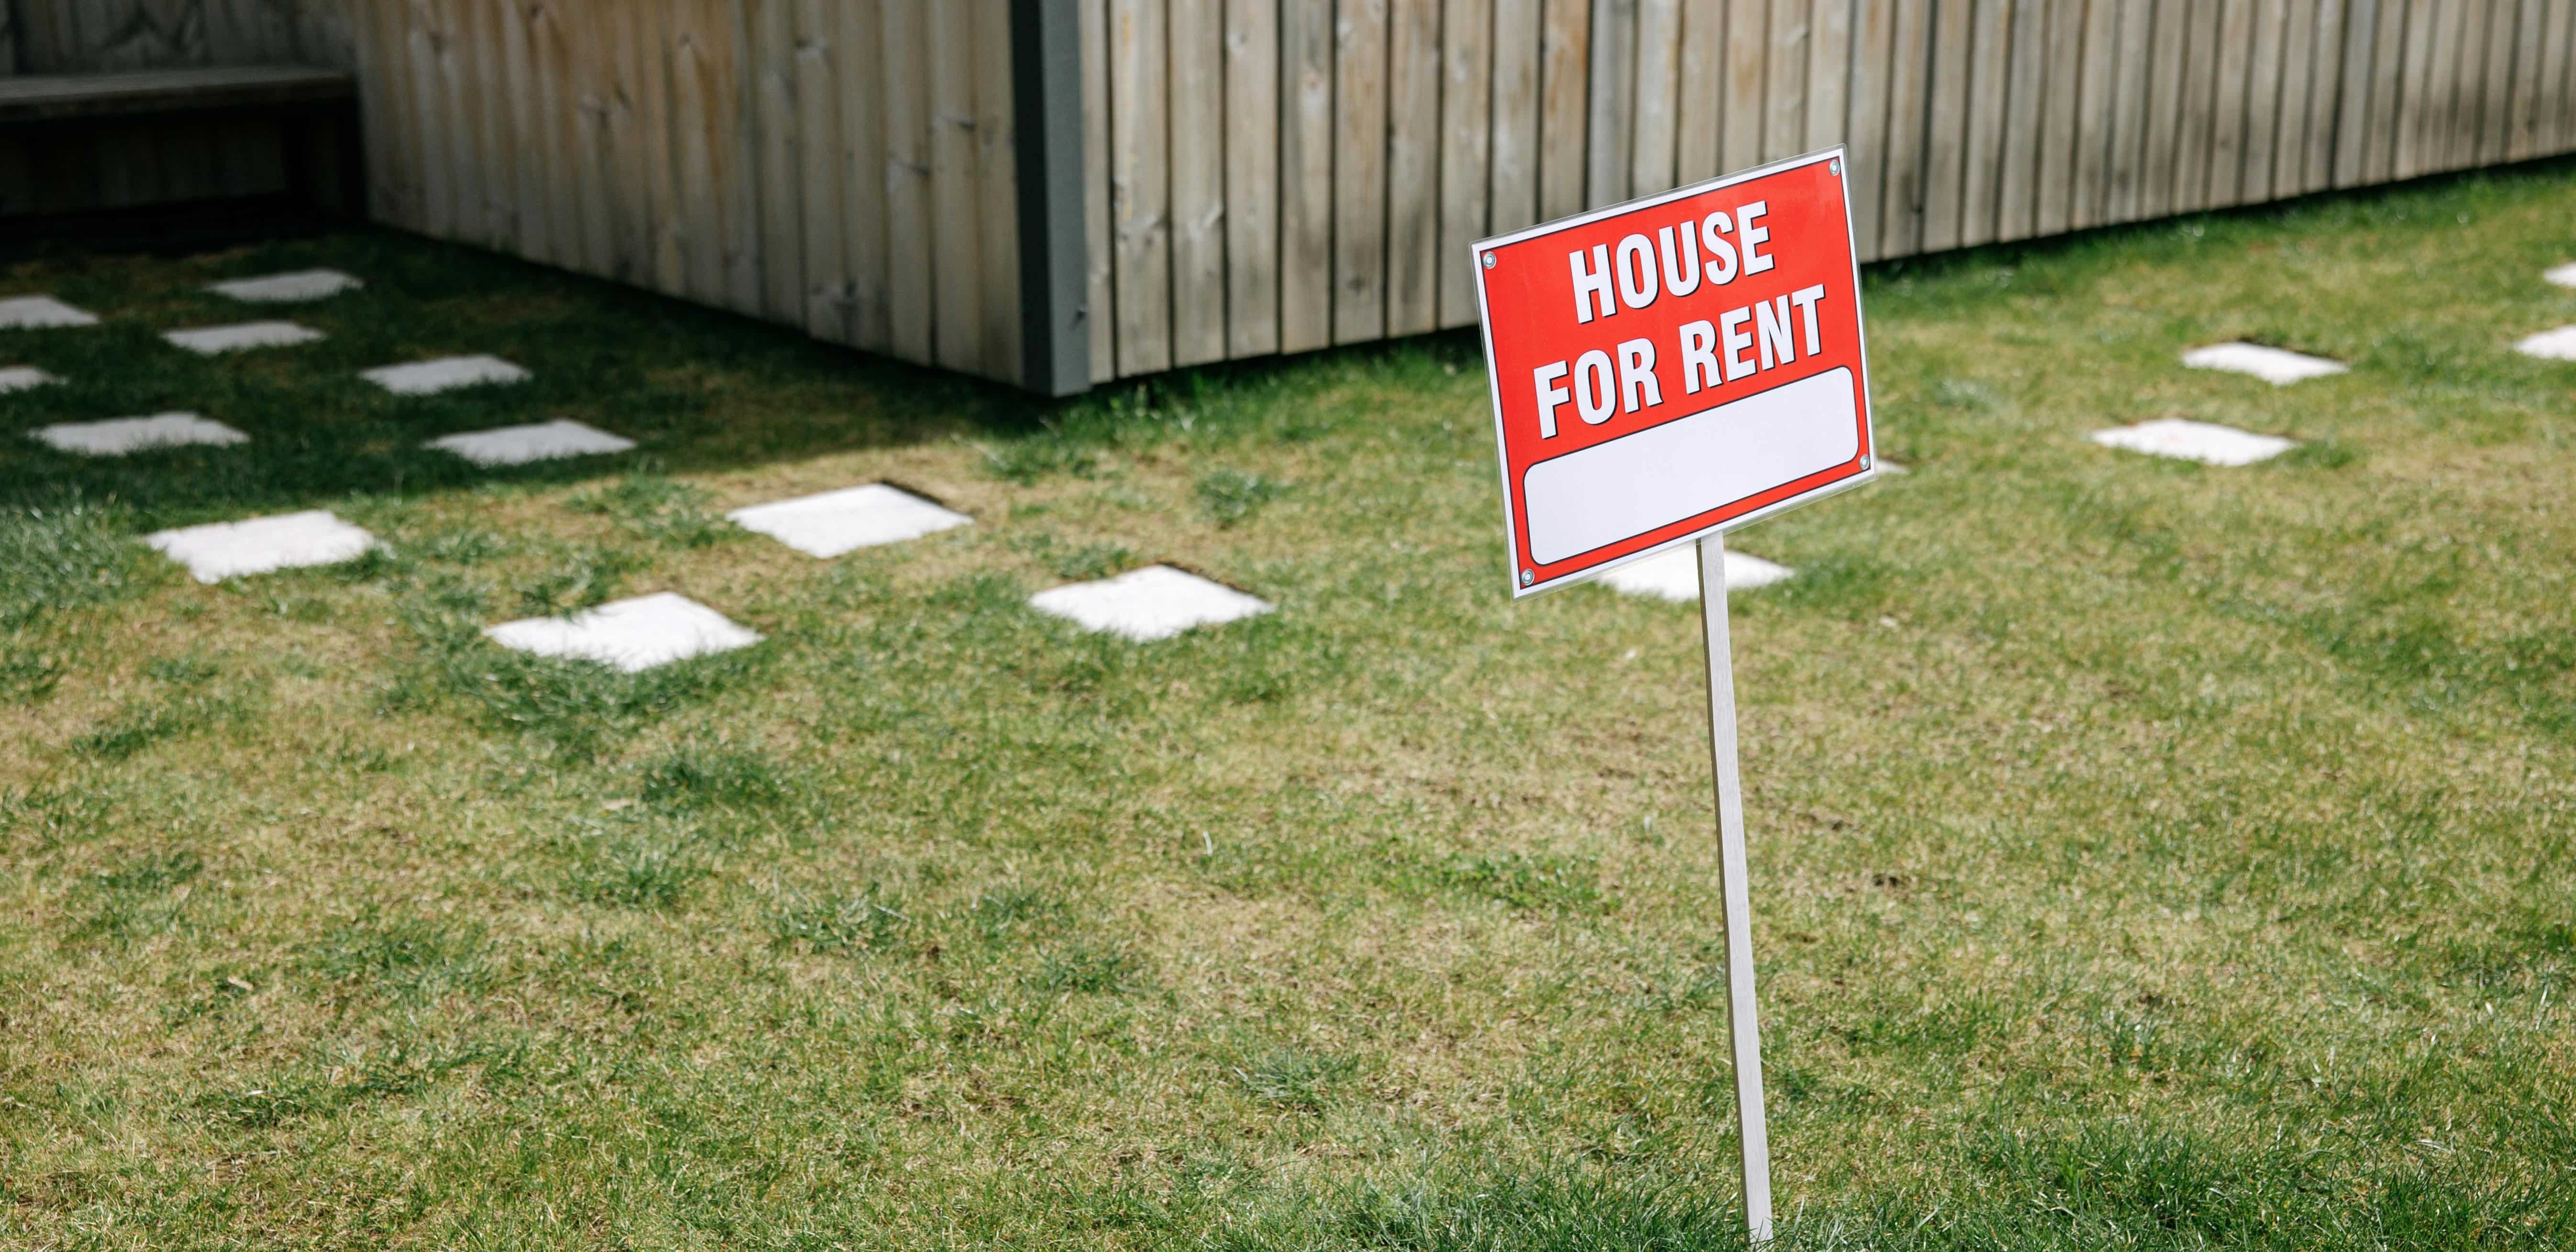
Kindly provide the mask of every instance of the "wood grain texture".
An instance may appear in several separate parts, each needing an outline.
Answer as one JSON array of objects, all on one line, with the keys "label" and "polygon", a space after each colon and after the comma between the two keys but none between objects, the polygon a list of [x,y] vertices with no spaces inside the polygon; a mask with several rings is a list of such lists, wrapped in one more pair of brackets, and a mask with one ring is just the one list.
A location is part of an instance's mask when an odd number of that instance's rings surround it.
[{"label": "wood grain texture", "polygon": [[[1109,0],[1080,0],[1080,55],[1083,67],[1086,275],[1087,300],[1084,314],[1090,342],[1090,372],[1095,385],[1118,377],[1114,276],[1115,261],[1110,132],[1111,105]],[[889,247],[897,236],[889,229]]]},{"label": "wood grain texture", "polygon": [[1448,0],[1442,11],[1442,49],[1440,95],[1439,236],[1434,245],[1439,279],[1437,325],[1448,328],[1476,324],[1478,311],[1471,245],[1489,232],[1491,221],[1493,86],[1495,16],[1491,0]]},{"label": "wood grain texture", "polygon": [[2175,112],[2174,193],[2169,209],[2174,212],[2198,211],[2209,206],[2208,190],[2217,58],[2216,46],[2222,0],[2189,0],[2182,32],[2180,96]]},{"label": "wood grain texture", "polygon": [[2215,48],[2216,80],[2207,155],[2207,204],[2213,207],[2231,206],[2243,202],[2245,146],[2249,114],[2250,67],[2255,48],[2254,20],[2257,0],[2222,0]]},{"label": "wood grain texture", "polygon": [[1721,158],[1726,27],[1726,0],[1682,0],[1678,7],[1679,30],[1676,60],[1675,179],[1680,185],[1703,181],[1722,173]]},{"label": "wood grain texture", "polygon": [[1890,65],[1894,6],[1884,0],[1855,0],[1848,115],[1849,164],[1845,181],[1852,208],[1854,241],[1861,260],[1875,260],[1884,253],[1880,228],[1888,166]]},{"label": "wood grain texture", "polygon": [[1896,13],[1887,78],[1890,106],[1888,129],[1888,161],[1882,195],[1880,256],[1886,257],[1910,255],[1923,249],[1926,186],[1924,161],[1930,97],[1930,6],[1891,0]]},{"label": "wood grain texture", "polygon": [[1974,57],[1971,35],[1975,26],[1975,0],[1954,0],[1936,7],[1931,49],[1928,137],[1925,141],[1921,248],[1925,251],[1941,251],[1959,246],[1962,239],[1962,212],[1967,186]]},{"label": "wood grain texture", "polygon": [[1327,346],[1332,340],[1333,207],[1334,201],[1334,0],[1282,0],[1283,101],[1281,116],[1281,350],[1296,352]]},{"label": "wood grain texture", "polygon": [[1332,335],[1336,344],[1378,339],[1385,335],[1387,296],[1387,138],[1388,0],[1337,0],[1334,58]]},{"label": "wood grain texture", "polygon": [[1677,184],[1681,98],[1681,0],[1638,0],[1632,107],[1634,126],[1629,156],[1628,186],[1630,195],[1642,196],[1669,189]]},{"label": "wood grain texture", "polygon": [[849,278],[845,318],[847,341],[865,350],[887,352],[891,340],[888,292],[889,238],[887,228],[885,157],[885,119],[881,86],[873,80],[883,61],[881,0],[841,0],[833,6],[844,70],[839,101],[841,146],[839,177],[842,184],[842,250]]},{"label": "wood grain texture", "polygon": [[1442,0],[1389,0],[1387,113],[1384,142],[1387,168],[1386,263],[1386,335],[1426,333],[1439,325],[1439,250],[1441,211]]},{"label": "wood grain texture", "polygon": [[1227,355],[1239,358],[1273,353],[1280,349],[1279,309],[1280,25],[1275,5],[1267,0],[1227,0],[1224,12],[1224,175]]},{"label": "wood grain texture", "polygon": [[2271,198],[2283,73],[2282,66],[2284,27],[2288,7],[2284,0],[2252,0],[2245,94],[2245,121],[2237,187],[2239,202],[2258,202]]},{"label": "wood grain texture", "polygon": [[1168,138],[1171,233],[1172,349],[1174,365],[1192,365],[1224,358],[1227,342],[1225,145],[1224,12],[1221,0],[1167,0],[1169,105],[1173,119]]},{"label": "wood grain texture", "polygon": [[1591,60],[1592,0],[1543,0],[1540,93],[1539,220],[1549,220],[1579,212],[1585,205],[1585,184],[1591,129],[1587,120]]},{"label": "wood grain texture", "polygon": [[1542,139],[1540,74],[1543,42],[1542,0],[1488,0],[1491,5],[1490,231],[1497,234],[1519,229],[1539,221],[1539,183]]},{"label": "wood grain texture", "polygon": [[2029,116],[2030,102],[2013,100],[2010,68],[2016,29],[2013,19],[2014,0],[1978,0],[1970,33],[1968,123],[1958,241],[1963,245],[1977,245],[1997,239],[2000,224],[1999,195],[2010,161],[2005,150],[2014,116]]},{"label": "wood grain texture", "polygon": [[1173,362],[1168,157],[1168,63],[1163,0],[1112,0],[1110,5],[1111,125],[1111,218],[1114,225],[1117,372],[1122,376],[1166,370]]},{"label": "wood grain texture", "polygon": [[974,0],[972,91],[981,194],[980,245],[976,259],[978,273],[959,277],[980,286],[980,364],[973,371],[984,377],[1014,382],[1023,376],[1020,251],[1010,6],[1013,0]]},{"label": "wood grain texture", "polygon": [[[2040,115],[2028,233],[2037,236],[2067,231],[2071,222],[2077,173],[2076,146],[2082,97],[2084,12],[2083,0],[2038,0],[2042,28],[2038,93]],[[2007,196],[2006,212],[2013,212],[2012,198]]]},{"label": "wood grain texture", "polygon": [[1590,51],[1584,205],[1593,208],[1630,198],[1636,111],[1635,79],[1638,54],[1638,0],[1593,0]]}]

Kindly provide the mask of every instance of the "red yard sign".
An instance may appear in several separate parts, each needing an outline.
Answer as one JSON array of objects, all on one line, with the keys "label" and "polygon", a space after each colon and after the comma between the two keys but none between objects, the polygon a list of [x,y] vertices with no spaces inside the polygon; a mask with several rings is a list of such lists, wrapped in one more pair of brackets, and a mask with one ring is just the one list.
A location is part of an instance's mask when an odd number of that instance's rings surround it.
[{"label": "red yard sign", "polygon": [[1553,589],[1631,560],[1859,485],[1872,477],[1872,439],[1857,268],[1839,148],[1480,242],[1474,248],[1501,457],[1515,596]]}]

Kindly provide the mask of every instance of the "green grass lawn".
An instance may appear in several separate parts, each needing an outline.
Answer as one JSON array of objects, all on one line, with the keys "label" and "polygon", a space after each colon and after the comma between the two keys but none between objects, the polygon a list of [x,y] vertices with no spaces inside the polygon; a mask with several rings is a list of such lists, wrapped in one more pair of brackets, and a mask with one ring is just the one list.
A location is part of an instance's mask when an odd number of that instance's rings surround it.
[{"label": "green grass lawn", "polygon": [[[177,260],[59,255],[8,268],[0,294],[47,290],[109,318],[96,330],[0,333],[0,364],[39,364],[70,384],[0,398],[0,1247],[1684,1249],[1739,1242],[1696,609],[1589,589],[1509,602],[1480,353],[1459,335],[1116,388],[1061,410],[640,295],[388,233]],[[2576,256],[2576,165],[2559,165],[1875,270],[1867,283],[1882,450],[1914,472],[1741,533],[1734,544],[1801,573],[1734,602],[1753,879],[1784,1236],[1812,1248],[2561,1248],[2576,1243],[2576,866],[2576,369],[2507,350],[2576,313],[2539,271]],[[633,677],[503,652],[477,635],[487,623],[670,589],[766,634],[757,647]],[[1277,614],[1144,647],[1085,635],[1023,606],[1030,592],[1163,560],[1273,599]],[[130,539],[148,529],[328,507],[389,544],[357,564],[200,586]],[[728,508],[884,478],[974,514],[977,525],[825,563],[728,526]],[[562,415],[640,439],[629,457],[489,473],[416,447],[429,436]],[[251,445],[78,461],[22,437],[36,425],[189,408],[251,433]],[[2279,461],[2222,471],[2097,448],[2090,430],[2174,415],[2300,438]],[[400,401],[355,379],[359,368],[459,351],[500,353],[537,371],[530,386]],[[2176,366],[2183,348],[2239,336],[2348,359],[2350,374],[2285,388]],[[198,293],[206,281],[315,263],[362,274],[366,290],[272,314]],[[276,314],[329,332],[318,345],[205,361],[160,344],[157,330]]]}]

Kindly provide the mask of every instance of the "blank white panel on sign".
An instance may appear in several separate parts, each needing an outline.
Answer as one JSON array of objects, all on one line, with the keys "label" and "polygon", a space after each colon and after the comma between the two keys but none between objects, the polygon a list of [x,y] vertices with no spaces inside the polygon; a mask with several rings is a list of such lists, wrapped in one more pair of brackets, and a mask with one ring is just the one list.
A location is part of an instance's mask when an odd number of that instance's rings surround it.
[{"label": "blank white panel on sign", "polygon": [[0,329],[39,329],[84,327],[99,324],[97,316],[45,295],[21,296],[0,299]]},{"label": "blank white panel on sign", "polygon": [[1030,605],[1041,612],[1073,621],[1089,630],[1114,634],[1139,643],[1170,638],[1194,627],[1224,623],[1274,611],[1269,602],[1176,568],[1157,564],[1108,579],[1053,588],[1031,598]]},{"label": "blank white panel on sign", "polygon": [[878,483],[740,509],[728,515],[735,523],[818,558],[831,558],[859,548],[901,542],[971,523],[972,518],[890,485]]},{"label": "blank white panel on sign", "polygon": [[1531,466],[1522,483],[1532,557],[1551,564],[1664,527],[1853,460],[1860,450],[1852,371],[1839,368]]},{"label": "blank white panel on sign", "polygon": [[0,367],[0,394],[14,393],[61,382],[59,378],[41,369],[27,366]]},{"label": "blank white panel on sign", "polygon": [[2248,465],[2277,456],[2298,446],[2287,438],[2257,434],[2215,424],[2179,419],[2161,419],[2140,424],[2096,432],[2090,438],[2102,445],[2140,453],[2230,467]]},{"label": "blank white panel on sign", "polygon": [[336,270],[314,269],[215,283],[208,290],[238,300],[257,303],[289,303],[319,300],[364,285],[356,278]]},{"label": "blank white panel on sign", "polygon": [[2527,337],[2516,344],[2516,350],[2525,355],[2542,359],[2564,361],[2576,361],[2576,324]]},{"label": "blank white panel on sign", "polygon": [[502,646],[539,655],[595,661],[631,674],[675,661],[737,649],[759,642],[762,636],[727,619],[718,612],[678,594],[666,592],[612,602],[567,618],[524,619],[487,628],[484,633]]},{"label": "blank white panel on sign", "polygon": [[2349,368],[2340,362],[2277,348],[2242,342],[2229,342],[2193,349],[2183,354],[2182,361],[2187,367],[2245,374],[2282,386],[2313,378],[2345,373]]},{"label": "blank white panel on sign", "polygon": [[464,387],[522,382],[532,376],[526,369],[488,354],[436,359],[368,370],[361,376],[398,395],[426,395]]},{"label": "blank white panel on sign", "polygon": [[[1697,602],[1700,593],[1698,545],[1686,544],[1648,558],[1623,564],[1604,573],[1599,581],[1625,594],[1649,596],[1676,602]],[[1729,549],[1724,554],[1725,585],[1729,593],[1768,586],[1795,576],[1791,568]]]},{"label": "blank white panel on sign", "polygon": [[450,452],[474,464],[487,467],[511,466],[555,459],[622,452],[635,448],[635,442],[569,419],[551,421],[440,437],[426,442],[425,447]]},{"label": "blank white panel on sign", "polygon": [[204,356],[258,348],[292,346],[321,340],[325,336],[320,332],[286,321],[263,321],[231,325],[177,330],[165,333],[164,338],[173,345]]},{"label": "blank white panel on sign", "polygon": [[87,456],[121,456],[150,449],[197,445],[233,445],[247,442],[247,436],[232,427],[187,412],[160,415],[51,425],[32,432],[32,437],[60,451]]},{"label": "blank white panel on sign", "polygon": [[290,568],[336,564],[363,555],[375,542],[369,533],[325,511],[314,511],[176,529],[145,536],[145,543],[187,567],[198,582],[215,583],[227,578]]}]

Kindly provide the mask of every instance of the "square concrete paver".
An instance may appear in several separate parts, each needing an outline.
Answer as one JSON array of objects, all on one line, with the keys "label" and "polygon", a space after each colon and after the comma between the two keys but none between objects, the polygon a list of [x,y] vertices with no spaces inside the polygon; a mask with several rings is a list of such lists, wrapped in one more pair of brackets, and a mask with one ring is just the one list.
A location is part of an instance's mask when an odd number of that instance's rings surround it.
[{"label": "square concrete paver", "polygon": [[728,515],[737,524],[820,559],[834,557],[859,548],[902,542],[971,523],[973,519],[889,484],[877,483],[739,509]]},{"label": "square concrete paver", "polygon": [[247,442],[248,437],[238,430],[191,413],[171,413],[158,415],[50,425],[31,432],[31,436],[60,451],[84,456],[121,456],[144,450],[195,445],[233,445]]},{"label": "square concrete paver", "polygon": [[[1686,545],[1617,568],[1601,576],[1601,583],[1623,593],[1655,597],[1675,602],[1697,602],[1700,593],[1697,546]],[[1732,549],[1724,554],[1726,587],[1729,593],[1767,586],[1793,577],[1794,569]]]},{"label": "square concrete paver", "polygon": [[61,379],[39,368],[28,366],[0,367],[0,395],[29,390],[39,387],[59,383]]},{"label": "square concrete paver", "polygon": [[257,322],[169,331],[164,334],[165,340],[178,347],[207,356],[258,348],[291,346],[322,340],[325,336],[320,332],[286,321],[262,321]]},{"label": "square concrete paver", "polygon": [[2543,272],[2545,281],[2563,287],[2576,288],[2576,263],[2567,263]]},{"label": "square concrete paver", "polygon": [[46,294],[16,297],[0,298],[0,329],[38,329],[96,326],[100,319],[92,314],[64,303]]},{"label": "square concrete paver", "polygon": [[451,435],[429,440],[424,446],[453,453],[477,465],[488,467],[513,466],[548,460],[628,451],[637,446],[634,441],[567,419]]},{"label": "square concrete paver", "polygon": [[398,395],[427,395],[454,389],[481,385],[519,383],[533,376],[526,369],[494,356],[473,355],[435,359],[367,370],[361,376]]},{"label": "square concrete paver", "polygon": [[229,578],[290,568],[331,565],[357,558],[375,544],[371,534],[326,512],[318,510],[162,531],[145,537],[145,543],[184,565],[199,582],[212,584]]},{"label": "square concrete paver", "polygon": [[215,283],[208,290],[240,301],[256,303],[294,303],[315,301],[364,286],[361,280],[342,272],[330,269],[311,269]]},{"label": "square concrete paver", "polygon": [[1273,604],[1169,565],[1153,565],[1103,580],[1062,586],[1034,595],[1028,603],[1038,611],[1075,622],[1088,630],[1115,634],[1137,643],[1166,639],[1198,626],[1219,624],[1275,611]]},{"label": "square concrete paver", "polygon": [[592,660],[632,674],[674,661],[741,648],[761,641],[760,635],[734,623],[712,609],[680,595],[666,592],[608,603],[567,618],[524,619],[486,628],[485,635],[503,646],[537,655]]},{"label": "square concrete paver", "polygon": [[2094,432],[2090,437],[2094,442],[2119,449],[2222,466],[2244,466],[2275,457],[2298,446],[2295,441],[2280,437],[2257,434],[2219,425],[2182,419],[2160,419],[2131,426]]},{"label": "square concrete paver", "polygon": [[2260,378],[2277,386],[2284,386],[2313,378],[2345,373],[2349,367],[2340,362],[2267,346],[2238,342],[2229,342],[2193,349],[2183,354],[2182,361],[2187,367],[2240,373]]},{"label": "square concrete paver", "polygon": [[2576,324],[2529,336],[2517,342],[2516,350],[2525,355],[2542,359],[2561,361],[2576,361]]}]

